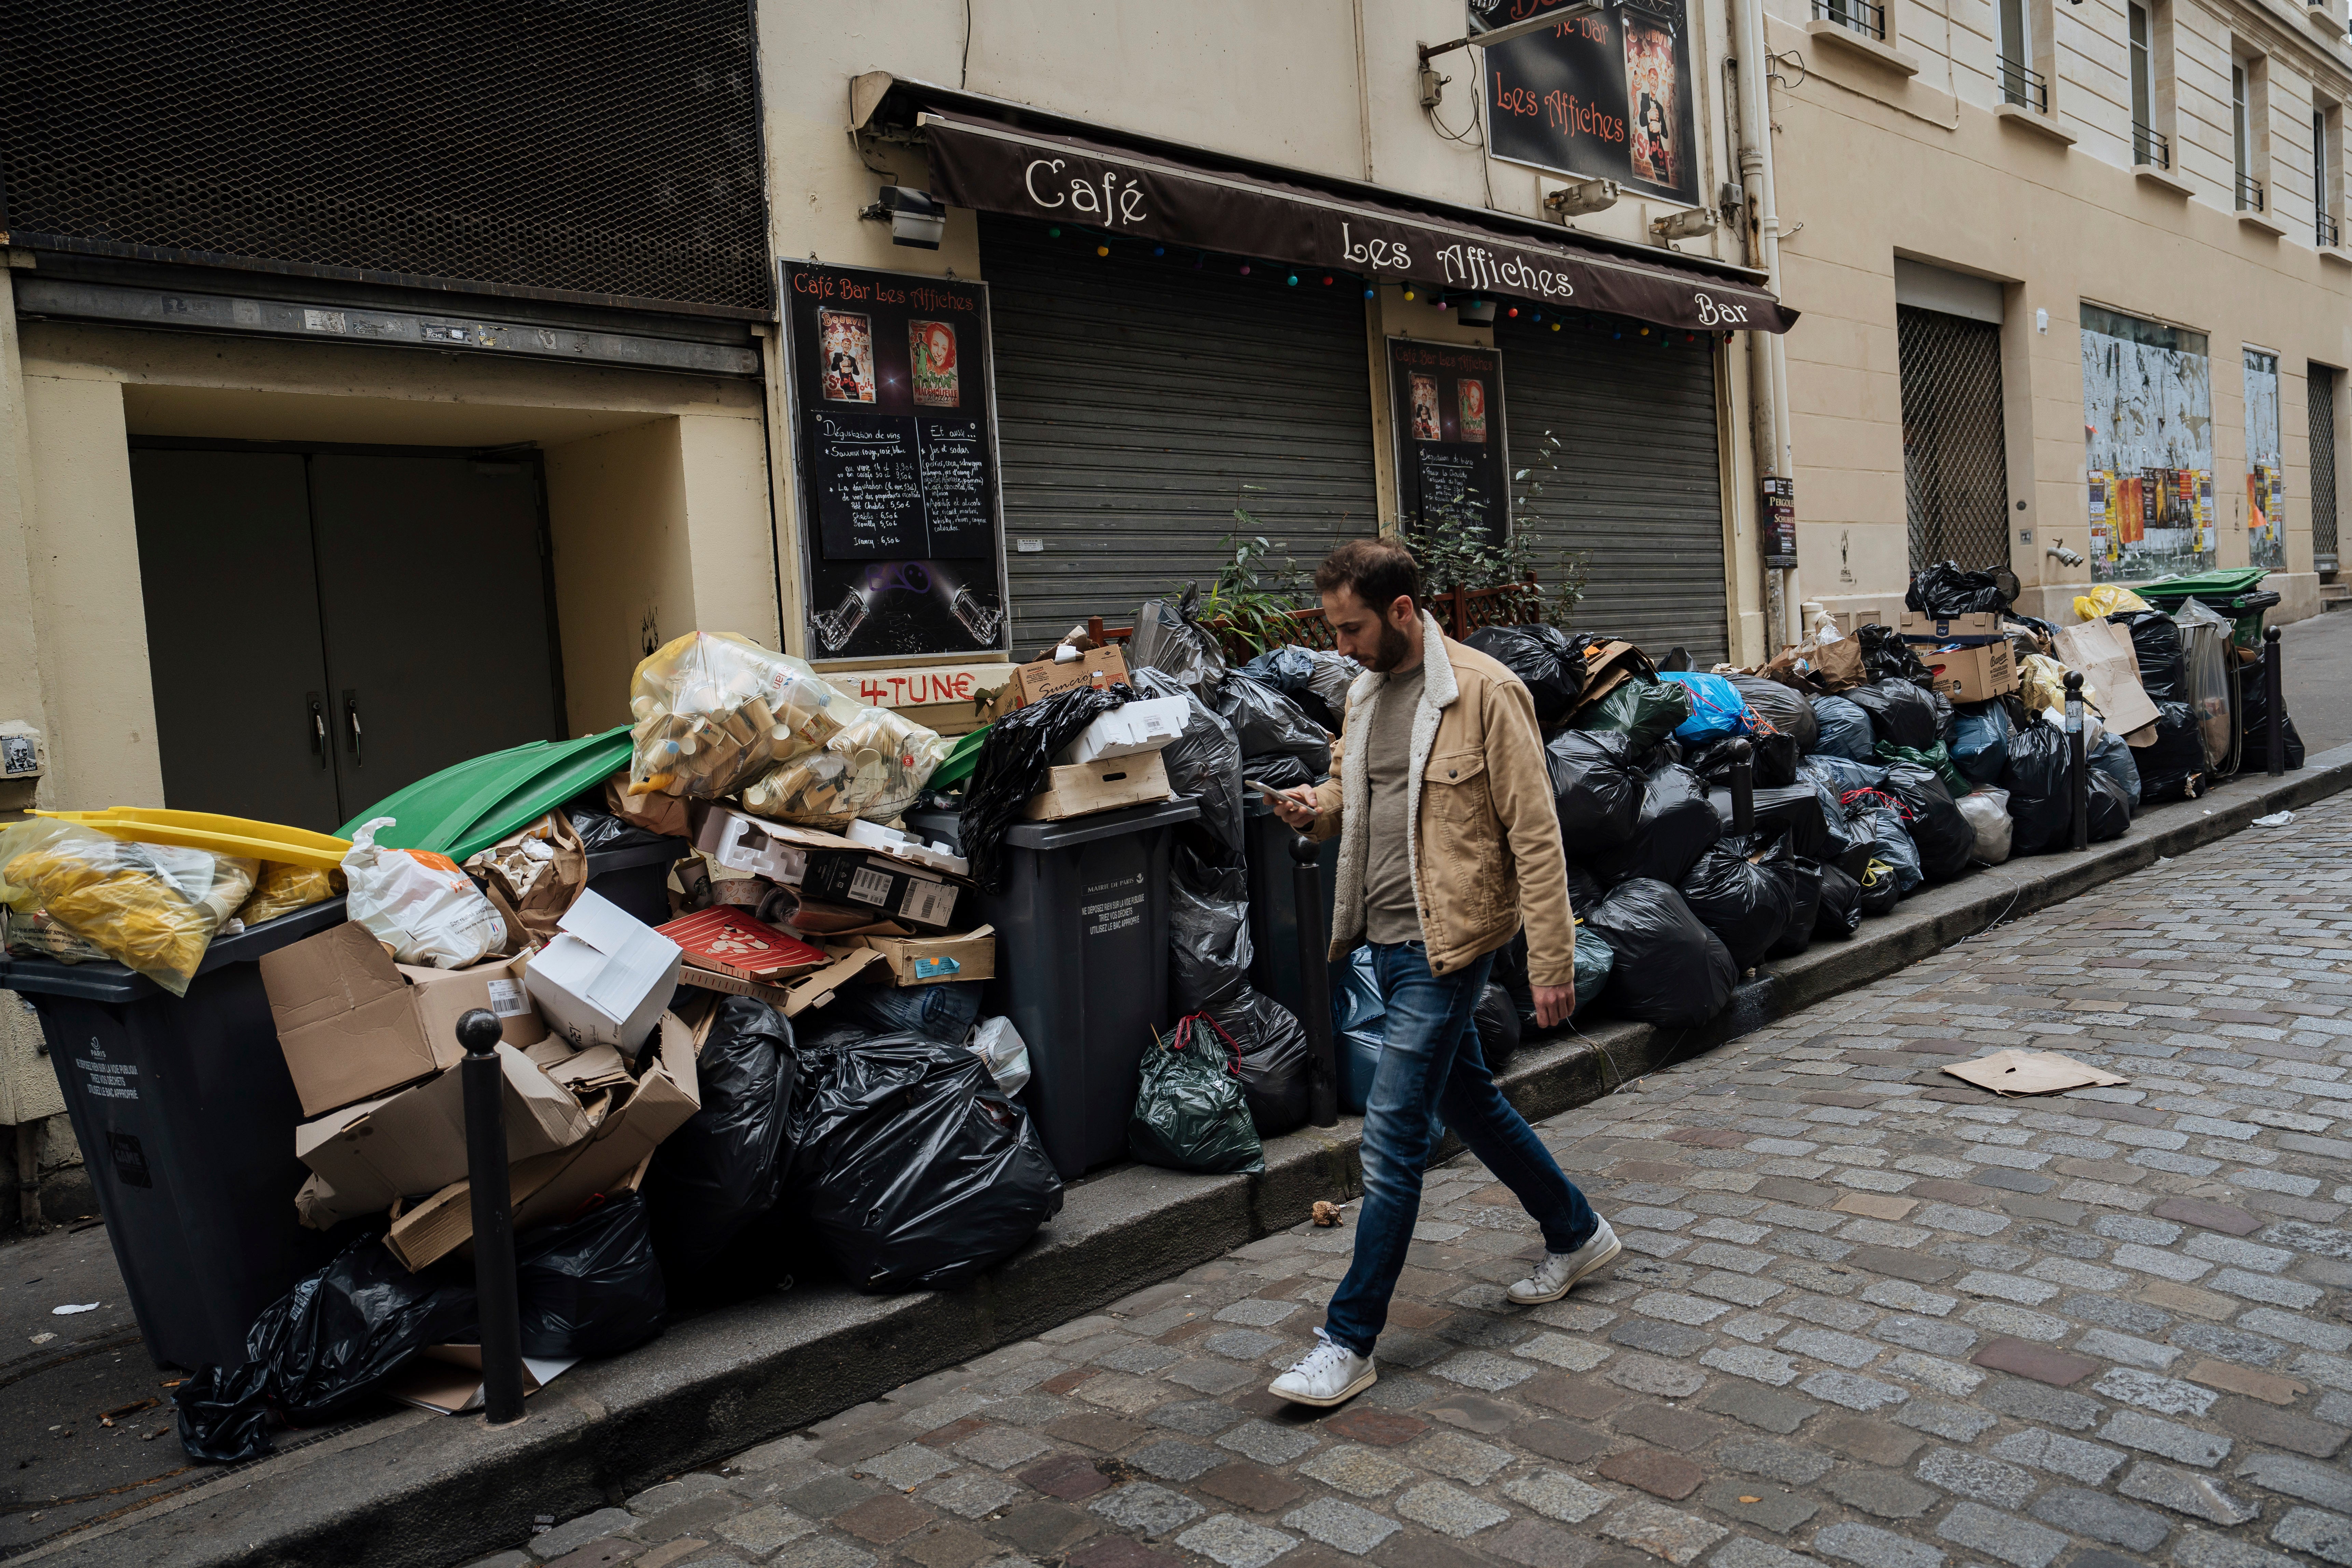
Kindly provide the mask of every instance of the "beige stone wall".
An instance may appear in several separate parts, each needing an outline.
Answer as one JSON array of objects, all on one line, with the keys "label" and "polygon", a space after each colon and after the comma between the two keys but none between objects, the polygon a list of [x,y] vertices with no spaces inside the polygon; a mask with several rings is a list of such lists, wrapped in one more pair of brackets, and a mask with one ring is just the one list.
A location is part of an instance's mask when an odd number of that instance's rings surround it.
[{"label": "beige stone wall", "polygon": [[[2211,358],[2219,563],[2245,565],[2242,346],[2280,355],[2283,448],[2287,472],[2288,571],[2270,580],[2288,596],[2279,619],[2316,612],[2305,376],[2309,362],[2352,367],[2352,259],[2314,248],[2311,109],[2352,96],[2352,77],[2308,23],[2262,5],[2160,5],[2157,114],[2176,152],[2168,183],[2134,173],[2123,0],[2026,5],[2053,89],[2048,117],[1998,113],[1991,0],[1891,0],[1896,50],[1916,76],[1828,37],[1802,0],[1769,0],[1770,40],[1785,76],[1772,89],[1780,220],[1785,297],[1806,315],[1789,341],[1805,596],[1842,606],[1899,602],[1908,571],[1893,262],[1899,254],[2005,284],[2004,389],[2009,409],[2011,566],[2029,588],[2021,605],[2061,609],[2088,577],[2043,555],[2049,542],[2087,543],[2079,309],[2084,300],[2208,333]],[[2231,50],[2267,52],[2267,118],[2258,118],[2277,229],[2243,221],[2234,209],[2229,99]]]}]

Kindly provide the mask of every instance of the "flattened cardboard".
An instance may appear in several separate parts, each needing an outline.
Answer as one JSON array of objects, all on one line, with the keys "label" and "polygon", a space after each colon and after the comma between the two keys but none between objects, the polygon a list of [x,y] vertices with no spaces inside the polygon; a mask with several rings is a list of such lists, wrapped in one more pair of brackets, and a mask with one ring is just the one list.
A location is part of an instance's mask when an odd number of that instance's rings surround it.
[{"label": "flattened cardboard", "polygon": [[1161,755],[1156,751],[1104,762],[1049,768],[1046,789],[1028,799],[1023,816],[1029,820],[1063,820],[1171,798],[1171,793]]},{"label": "flattened cardboard", "polygon": [[901,987],[960,981],[987,980],[995,977],[996,940],[992,926],[983,925],[968,932],[939,937],[898,938],[867,935],[849,939],[851,945],[871,949],[880,956],[887,972],[883,983]]},{"label": "flattened cardboard", "polygon": [[[383,1210],[401,1195],[433,1191],[464,1176],[467,1167],[462,1072],[453,1069],[392,1097],[346,1108],[296,1127],[295,1156],[323,1179],[328,1197],[310,1205],[321,1212],[331,1205],[337,1219]],[[503,1071],[504,1120],[510,1161],[518,1162],[568,1148],[589,1136],[596,1125],[595,1114],[517,1048],[501,1044],[496,1050]]]},{"label": "flattened cardboard", "polygon": [[1945,1065],[1944,1072],[2003,1096],[2027,1096],[2056,1093],[2078,1088],[2119,1086],[2129,1080],[2089,1066],[2058,1052],[2008,1049],[1965,1062]]},{"label": "flattened cardboard", "polygon": [[2069,668],[2082,672],[2088,687],[2096,694],[2098,708],[2109,729],[2126,734],[2155,723],[2159,712],[2139,681],[2135,647],[2126,630],[2102,620],[2059,626],[2053,639],[2057,658]]},{"label": "flattened cardboard", "polygon": [[[630,1089],[622,1091],[593,1134],[570,1148],[514,1163],[509,1172],[515,1232],[568,1219],[593,1196],[635,1191],[656,1145],[700,1109],[693,1031],[672,1013],[660,1018],[656,1058]],[[436,1192],[430,1199],[395,1216],[386,1238],[387,1245],[412,1272],[466,1246],[471,1238],[470,1192],[462,1178]]]},{"label": "flattened cardboard", "polygon": [[560,922],[560,934],[530,962],[525,977],[530,995],[556,1031],[575,1046],[608,1045],[632,1057],[644,1046],[674,992],[682,955],[679,946],[593,891],[583,892]]},{"label": "flattened cardboard", "polygon": [[[384,1393],[397,1401],[438,1414],[460,1415],[482,1408],[486,1402],[479,1345],[430,1345],[395,1371],[382,1387]],[[522,1393],[528,1397],[576,1363],[577,1358],[554,1360],[523,1357]]]}]

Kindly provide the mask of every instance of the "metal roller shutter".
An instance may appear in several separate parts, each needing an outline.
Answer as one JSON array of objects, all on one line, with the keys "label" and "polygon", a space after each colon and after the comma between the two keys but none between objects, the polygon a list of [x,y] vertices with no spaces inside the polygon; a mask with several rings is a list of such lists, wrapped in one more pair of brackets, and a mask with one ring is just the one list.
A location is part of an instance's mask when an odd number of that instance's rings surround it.
[{"label": "metal roller shutter", "polygon": [[1287,286],[1286,268],[1261,264],[1244,278],[1231,259],[1212,257],[1197,269],[1191,251],[1153,258],[1150,247],[1068,231],[1057,241],[1034,222],[982,215],[982,258],[992,298],[1013,652],[1030,654],[1093,613],[1124,623],[1143,600],[1214,578],[1240,507],[1308,571],[1333,542],[1379,530],[1364,304],[1351,278],[1323,286],[1319,273]]},{"label": "metal roller shutter", "polygon": [[[1576,627],[1628,637],[1654,656],[1680,644],[1701,670],[1727,658],[1722,511],[1713,343],[1638,327],[1570,321],[1561,331],[1505,320],[1497,323],[1513,470],[1534,467],[1545,488],[1532,507],[1542,536],[1538,572],[1552,579],[1564,555],[1588,555],[1588,591],[1574,615]],[[1558,475],[1547,475],[1536,461],[1547,431],[1562,442]]]}]

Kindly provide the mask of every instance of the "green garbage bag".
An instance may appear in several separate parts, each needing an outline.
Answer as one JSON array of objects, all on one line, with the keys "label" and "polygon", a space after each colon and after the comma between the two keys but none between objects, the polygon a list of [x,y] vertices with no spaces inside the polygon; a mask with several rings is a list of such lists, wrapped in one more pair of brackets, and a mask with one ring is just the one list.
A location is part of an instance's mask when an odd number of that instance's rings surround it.
[{"label": "green garbage bag", "polygon": [[1933,771],[1956,800],[1973,792],[1977,785],[1958,771],[1949,755],[1947,744],[1939,740],[1933,747],[1924,751],[1898,746],[1885,741],[1876,742],[1875,752],[1884,763],[1909,763]]},{"label": "green garbage bag", "polygon": [[1156,1039],[1141,1063],[1141,1082],[1128,1130],[1131,1155],[1143,1163],[1181,1170],[1214,1173],[1264,1173],[1263,1149],[1250,1115],[1238,1066],[1238,1047],[1207,1014],[1196,1014],[1181,1019],[1165,1043]]},{"label": "green garbage bag", "polygon": [[1648,747],[1664,739],[1693,716],[1692,701],[1688,689],[1678,682],[1633,679],[1623,681],[1605,696],[1578,711],[1570,722],[1576,729],[1624,733]]},{"label": "green garbage bag", "polygon": [[1614,952],[1603,937],[1580,921],[1576,923],[1573,968],[1577,1011],[1580,1015],[1603,993],[1613,967]]}]

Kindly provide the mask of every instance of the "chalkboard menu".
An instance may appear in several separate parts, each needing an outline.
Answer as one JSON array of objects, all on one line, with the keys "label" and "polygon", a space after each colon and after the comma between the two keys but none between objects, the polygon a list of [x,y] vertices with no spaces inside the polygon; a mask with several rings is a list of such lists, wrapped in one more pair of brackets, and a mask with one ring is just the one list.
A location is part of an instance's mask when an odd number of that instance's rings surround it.
[{"label": "chalkboard menu", "polygon": [[1398,455],[1398,505],[1419,531],[1475,531],[1496,544],[1507,537],[1509,506],[1500,358],[1494,349],[1391,338],[1389,342],[1389,380]]},{"label": "chalkboard menu", "polygon": [[819,659],[964,653],[1003,648],[1004,616],[988,300],[984,283],[790,261],[782,264],[789,372],[802,510],[810,654]]},{"label": "chalkboard menu", "polygon": [[[1609,0],[1603,9],[1479,52],[1493,156],[1579,177],[1612,177],[1633,192],[1698,205],[1697,145],[1694,130],[1688,24],[1683,0]],[[1527,20],[1564,2],[1560,0],[1468,0],[1472,32]]]}]

